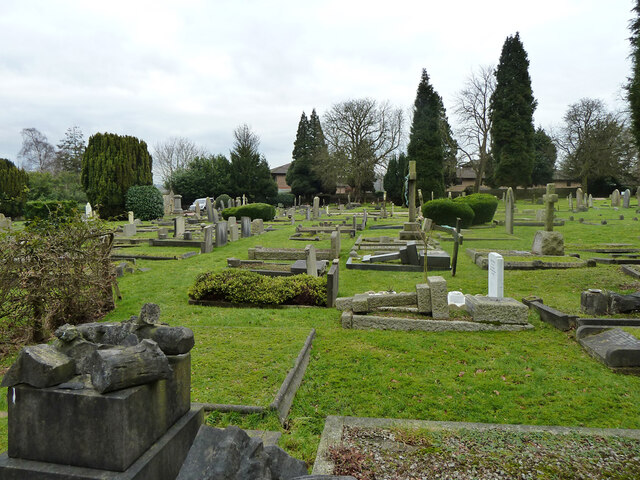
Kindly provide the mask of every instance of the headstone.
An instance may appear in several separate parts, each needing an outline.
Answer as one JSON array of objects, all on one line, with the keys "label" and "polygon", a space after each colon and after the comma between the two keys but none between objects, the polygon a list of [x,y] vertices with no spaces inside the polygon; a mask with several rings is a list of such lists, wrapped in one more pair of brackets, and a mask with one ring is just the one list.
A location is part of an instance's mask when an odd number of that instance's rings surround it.
[{"label": "headstone", "polygon": [[205,254],[206,253],[211,253],[213,250],[213,225],[208,225],[203,228],[204,239],[201,245],[201,253]]},{"label": "headstone", "polygon": [[590,195],[589,193],[587,202],[588,208],[593,208],[593,198],[591,193]]},{"label": "headstone", "polygon": [[421,189],[418,189],[418,194],[420,209],[420,211],[422,211],[423,203],[423,197]]},{"label": "headstone", "polygon": [[200,219],[201,213],[200,203],[198,202],[196,202],[195,209],[195,215],[196,219]]},{"label": "headstone", "polygon": [[316,277],[318,276],[317,271],[317,264],[315,247],[311,245],[307,245],[305,248],[306,266],[308,275]]},{"label": "headstone", "polygon": [[237,196],[239,197],[236,197],[235,202],[235,206],[237,207],[241,206],[241,197]]},{"label": "headstone", "polygon": [[221,221],[216,224],[216,228],[215,243],[216,247],[221,247],[227,244],[227,221]]},{"label": "headstone", "polygon": [[448,198],[451,199],[452,199],[452,194],[450,190],[448,193]]},{"label": "headstone", "polygon": [[228,216],[227,222],[229,226],[237,224],[237,221],[235,216],[230,216],[229,218]]},{"label": "headstone", "polygon": [[631,193],[629,189],[626,189],[623,193],[623,208],[630,208],[630,201]]},{"label": "headstone", "polygon": [[185,217],[180,215],[174,218],[174,237],[177,238],[181,238],[184,236],[185,230]]},{"label": "headstone", "polygon": [[238,224],[234,223],[229,225],[229,241],[234,242],[238,240],[239,238],[239,228]]},{"label": "headstone", "polygon": [[614,207],[619,207],[620,205],[620,193],[618,189],[615,189],[612,194],[611,197],[611,206]]},{"label": "headstone", "polygon": [[310,219],[311,221],[311,209],[308,205],[305,210],[305,220],[309,221]]},{"label": "headstone", "polygon": [[391,217],[393,217],[395,212],[394,211],[395,204],[393,203],[391,203]]},{"label": "headstone", "polygon": [[315,196],[313,199],[313,219],[315,220],[319,218],[319,204],[320,200],[319,197]]},{"label": "headstone", "polygon": [[409,161],[409,167],[408,190],[408,196],[409,218],[409,222],[416,222],[416,210],[415,206],[416,194],[416,182],[417,178],[416,169],[416,161]]},{"label": "headstone", "polygon": [[581,211],[583,207],[583,193],[581,188],[579,186],[576,191],[576,206],[577,210]]},{"label": "headstone", "polygon": [[325,207],[325,212],[328,217],[329,215],[329,207],[328,203]]},{"label": "headstone", "polygon": [[331,233],[331,246],[332,258],[335,259],[340,257],[341,242],[340,231],[338,226],[338,229],[335,231]]},{"label": "headstone", "polygon": [[210,197],[207,197],[205,203],[205,207],[207,215],[207,219],[209,222],[213,222],[214,220],[213,207],[213,203]]},{"label": "headstone", "polygon": [[[545,231],[553,231],[554,214],[555,210],[554,204],[558,201],[558,197],[555,193],[555,183],[548,183],[546,189],[546,193],[543,197],[546,206]],[[579,188],[578,190],[578,198],[583,198]]]},{"label": "headstone", "polygon": [[252,233],[259,235],[263,233],[264,233],[264,223],[263,219],[259,218],[258,219],[254,219],[251,223],[251,229]]},{"label": "headstone", "polygon": [[251,218],[249,217],[241,217],[241,234],[242,238],[250,237],[251,235]]},{"label": "headstone", "polygon": [[571,211],[573,211],[574,210],[573,195],[572,193],[569,193],[568,199],[569,209]]},{"label": "headstone", "polygon": [[134,222],[134,212],[132,211],[128,211],[128,222],[129,224],[133,224]]},{"label": "headstone", "polygon": [[564,240],[562,234],[556,231],[543,231],[541,230],[536,232],[533,243],[531,252],[535,255],[549,255],[560,256],[564,255]]},{"label": "headstone", "polygon": [[164,215],[169,215],[172,213],[173,209],[173,202],[174,202],[173,198],[174,196],[173,191],[170,191],[170,193],[165,195],[163,195]]},{"label": "headstone", "polygon": [[583,205],[585,208],[585,210],[589,210],[587,209],[590,208],[588,204],[588,197],[586,193],[584,193],[583,196]]},{"label": "headstone", "polygon": [[213,220],[212,221],[217,224],[220,221],[219,216],[218,210],[214,207],[212,211],[213,216]]},{"label": "headstone", "polygon": [[387,194],[385,190],[383,193],[383,201],[381,209],[381,214],[382,218],[386,218],[387,216],[386,204],[386,200]]},{"label": "headstone", "polygon": [[488,256],[488,296],[494,298],[503,298],[504,294],[504,261],[503,256],[495,252],[490,252]]},{"label": "headstone", "polygon": [[92,208],[89,202],[87,202],[87,203],[85,206],[85,212],[86,218],[92,218],[92,213],[93,215]]},{"label": "headstone", "polygon": [[158,239],[161,240],[167,239],[168,233],[168,229],[166,228],[159,228],[157,231]]},{"label": "headstone", "polygon": [[135,236],[137,232],[137,228],[135,224],[131,223],[129,223],[123,225],[123,233],[125,237],[131,237]]},{"label": "headstone", "polygon": [[193,239],[193,232],[191,231],[185,231],[183,235],[184,240],[189,240],[189,241]]},{"label": "headstone", "polygon": [[432,317],[435,319],[448,318],[449,316],[448,295],[446,281],[442,276],[428,276],[427,281],[431,294],[431,303]]},{"label": "headstone", "polygon": [[363,209],[363,215],[362,226],[362,230],[366,229],[367,222],[368,218],[367,210],[365,209]]},{"label": "headstone", "polygon": [[505,211],[505,223],[506,233],[513,235],[514,206],[514,198],[513,191],[511,187],[509,187],[506,194]]},{"label": "headstone", "polygon": [[181,202],[182,196],[180,195],[174,195],[173,200],[173,213],[182,213],[182,211],[183,211]]}]

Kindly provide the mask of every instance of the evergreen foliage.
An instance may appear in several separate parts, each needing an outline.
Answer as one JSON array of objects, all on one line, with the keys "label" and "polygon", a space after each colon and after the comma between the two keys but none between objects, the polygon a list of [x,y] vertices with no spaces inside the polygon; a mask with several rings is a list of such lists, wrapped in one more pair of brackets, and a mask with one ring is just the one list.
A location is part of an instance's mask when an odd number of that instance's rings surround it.
[{"label": "evergreen foliage", "polygon": [[384,177],[383,182],[384,189],[387,193],[387,200],[391,201],[396,205],[400,206],[405,204],[405,178],[408,173],[408,160],[403,151],[399,156],[393,156],[388,163],[387,171]]},{"label": "evergreen foliage", "polygon": [[469,204],[461,202],[456,202],[447,198],[430,200],[423,204],[422,211],[423,216],[432,220],[438,225],[455,227],[457,218],[461,219],[462,228],[469,228],[473,223],[475,213]]},{"label": "evergreen foliage", "polygon": [[230,195],[225,194],[221,194],[215,198],[214,205],[216,208],[220,209],[224,209],[229,207],[229,203],[231,199]]},{"label": "evergreen foliage", "polygon": [[14,163],[7,159],[0,158],[0,212],[6,216],[13,217],[21,215],[27,198],[27,191],[28,177],[27,173],[22,169],[17,168]]},{"label": "evergreen foliage", "polygon": [[531,176],[534,160],[534,137],[533,114],[537,104],[533,96],[529,71],[529,62],[518,32],[516,35],[507,37],[503,46],[498,67],[496,71],[496,87],[490,102],[492,152],[495,163],[494,180],[498,185],[514,187],[519,186],[528,186],[531,182]]},{"label": "evergreen foliage", "polygon": [[414,105],[413,117],[407,154],[409,161],[416,161],[417,179],[416,185],[425,195],[430,197],[432,190],[436,198],[444,196],[445,188],[445,161],[455,157],[457,146],[452,137],[444,106],[441,98],[430,83],[426,69],[423,69]]},{"label": "evergreen foliage", "polygon": [[629,80],[627,86],[627,96],[629,103],[631,119],[631,129],[636,147],[640,151],[640,0],[636,0],[636,4],[633,10],[636,16],[630,23],[631,36],[630,38],[632,53],[631,51],[632,65],[632,76]]},{"label": "evergreen foliage", "polygon": [[182,195],[182,202],[186,205],[193,203],[194,199],[210,197],[214,198],[216,193],[230,191],[231,185],[231,168],[229,160],[223,155],[213,155],[204,157],[197,157],[190,161],[186,167],[177,169],[168,181],[174,187],[174,193]]},{"label": "evergreen foliage", "polygon": [[154,185],[135,185],[130,187],[126,194],[126,207],[127,211],[133,211],[135,218],[145,221],[155,220],[164,216],[164,201],[161,193]]},{"label": "evergreen foliage", "polygon": [[82,132],[79,127],[75,126],[67,129],[65,136],[57,146],[58,148],[54,162],[55,172],[71,172],[80,174],[82,169],[82,159],[85,149],[85,144]]},{"label": "evergreen foliage", "polygon": [[534,141],[535,155],[531,178],[531,185],[545,185],[553,181],[553,176],[555,168],[555,164],[557,157],[557,148],[550,136],[541,128],[535,130]]},{"label": "evergreen foliage", "polygon": [[270,169],[265,158],[259,152],[259,139],[246,124],[237,128],[234,133],[235,139],[234,147],[230,154],[232,176],[230,194],[236,197],[244,195],[252,202],[272,203],[276,199],[278,191],[277,185],[271,176]]},{"label": "evergreen foliage", "polygon": [[107,133],[97,133],[90,138],[82,159],[82,183],[89,200],[95,207],[102,218],[114,217],[123,214],[125,210],[125,194],[132,185],[152,185],[152,159],[147,149],[146,143],[134,137]]},{"label": "evergreen foliage", "polygon": [[28,201],[58,201],[71,200],[77,203],[87,203],[87,197],[83,189],[81,182],[81,173],[61,171],[55,174],[49,172],[29,171],[28,174],[28,185],[29,189],[28,196]]},{"label": "evergreen foliage", "polygon": [[309,121],[303,111],[300,119],[292,154],[293,160],[287,172],[286,181],[294,195],[309,198],[322,191],[322,183],[316,172],[318,167],[322,165],[322,156],[327,155],[327,147],[318,117],[314,109]]},{"label": "evergreen foliage", "polygon": [[33,220],[37,219],[60,223],[66,221],[70,218],[78,215],[78,203],[70,200],[63,201],[31,201],[27,202],[24,211],[24,217],[28,220]]},{"label": "evergreen foliage", "polygon": [[477,225],[491,222],[492,221],[498,206],[498,201],[496,197],[489,194],[479,193],[475,193],[470,195],[456,197],[453,201],[457,203],[462,203],[468,205],[473,210],[474,214],[472,225]]},{"label": "evergreen foliage", "polygon": [[282,204],[285,208],[293,206],[295,200],[295,196],[293,194],[289,193],[278,193],[276,200],[277,205],[278,204]]},{"label": "evergreen foliage", "polygon": [[275,216],[276,210],[273,205],[262,203],[251,203],[246,205],[224,209],[221,214],[226,221],[231,216],[235,216],[236,218],[249,217],[253,220],[256,219],[261,219],[265,221],[271,221]]}]

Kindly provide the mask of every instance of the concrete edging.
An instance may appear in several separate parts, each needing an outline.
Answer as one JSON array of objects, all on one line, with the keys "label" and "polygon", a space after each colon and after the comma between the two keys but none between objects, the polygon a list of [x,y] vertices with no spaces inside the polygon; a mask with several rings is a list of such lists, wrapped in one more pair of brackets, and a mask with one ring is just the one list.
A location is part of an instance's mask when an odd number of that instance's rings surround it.
[{"label": "concrete edging", "polygon": [[615,429],[576,427],[547,426],[459,422],[406,419],[372,418],[358,417],[328,416],[321,437],[312,471],[312,475],[329,475],[333,473],[334,466],[327,456],[329,447],[340,444],[344,427],[348,426],[368,428],[407,428],[437,430],[457,430],[464,429],[481,431],[494,429],[503,431],[518,432],[545,432],[555,434],[567,434],[576,433],[585,435],[616,436],[640,440],[640,430],[632,429]]}]

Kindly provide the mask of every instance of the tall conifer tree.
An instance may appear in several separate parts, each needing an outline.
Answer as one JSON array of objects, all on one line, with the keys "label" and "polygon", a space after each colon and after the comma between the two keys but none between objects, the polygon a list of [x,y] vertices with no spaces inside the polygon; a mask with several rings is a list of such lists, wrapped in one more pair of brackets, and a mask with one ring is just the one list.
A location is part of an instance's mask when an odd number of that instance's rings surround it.
[{"label": "tall conifer tree", "polygon": [[21,168],[16,167],[14,163],[7,159],[0,158],[0,213],[9,216],[16,216],[21,214],[27,199],[27,194],[28,174]]},{"label": "tall conifer tree", "polygon": [[511,187],[530,185],[535,154],[534,149],[534,134],[533,115],[536,105],[532,90],[528,68],[529,63],[527,54],[520,40],[519,33],[515,35],[507,37],[503,45],[499,64],[496,71],[496,87],[490,102],[492,152],[495,164],[494,179],[496,184]]},{"label": "tall conifer tree", "polygon": [[326,143],[318,117],[314,109],[309,119],[303,111],[300,120],[292,154],[293,161],[287,173],[286,180],[294,195],[301,195],[308,198],[321,191],[321,183],[317,174],[316,165],[323,163],[325,156],[328,156]]},{"label": "tall conifer tree", "polygon": [[636,16],[630,23],[631,36],[630,39],[632,50],[631,56],[632,60],[632,75],[627,86],[627,93],[630,106],[631,122],[631,128],[636,146],[640,151],[640,0],[636,0],[636,4],[633,10]]},{"label": "tall conifer tree", "polygon": [[430,83],[426,69],[423,69],[414,105],[413,119],[407,151],[408,161],[416,161],[417,177],[417,188],[421,189],[424,195],[430,197],[432,191],[436,198],[444,196],[445,189],[444,168],[444,162],[453,147],[449,142],[451,130],[446,117],[446,113],[441,98]]}]

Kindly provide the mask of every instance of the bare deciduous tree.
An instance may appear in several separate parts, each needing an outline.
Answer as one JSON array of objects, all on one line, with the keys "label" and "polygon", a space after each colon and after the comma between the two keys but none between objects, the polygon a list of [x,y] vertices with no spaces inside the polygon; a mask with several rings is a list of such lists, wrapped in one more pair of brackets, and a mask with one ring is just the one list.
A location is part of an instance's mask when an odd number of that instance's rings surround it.
[{"label": "bare deciduous tree", "polygon": [[458,120],[460,127],[456,132],[459,148],[467,162],[473,169],[476,175],[474,191],[478,193],[490,156],[490,141],[491,119],[489,114],[490,106],[490,99],[496,87],[495,66],[481,66],[478,72],[472,72],[463,89],[456,96],[456,106],[454,112]]},{"label": "bare deciduous tree", "polygon": [[153,161],[155,169],[160,175],[163,182],[169,186],[173,173],[177,170],[184,167],[192,160],[197,157],[203,157],[207,155],[206,150],[198,146],[188,138],[182,137],[171,137],[165,141],[156,143],[154,147]]},{"label": "bare deciduous tree", "polygon": [[403,131],[403,110],[391,106],[387,101],[379,104],[374,100],[366,98],[346,101],[334,105],[325,115],[324,121],[326,138],[330,152],[328,164],[322,169],[323,183],[331,183],[326,181],[327,177],[337,180],[343,179],[353,186],[355,197],[359,198],[364,186],[373,182],[376,170],[385,167],[389,159],[400,145]]},{"label": "bare deciduous tree", "polygon": [[34,169],[42,172],[46,171],[50,171],[53,167],[55,159],[55,149],[48,141],[47,137],[37,129],[33,128],[24,128],[21,132],[23,139],[22,147],[18,154],[18,156],[29,169]]}]

